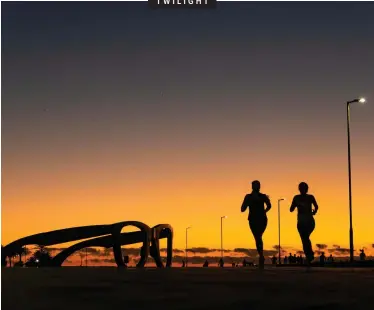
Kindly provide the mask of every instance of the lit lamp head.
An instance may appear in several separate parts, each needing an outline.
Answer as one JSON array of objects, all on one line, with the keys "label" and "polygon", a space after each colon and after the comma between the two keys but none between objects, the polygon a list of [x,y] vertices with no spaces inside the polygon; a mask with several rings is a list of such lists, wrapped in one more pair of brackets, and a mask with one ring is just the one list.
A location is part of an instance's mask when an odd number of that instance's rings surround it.
[{"label": "lit lamp head", "polygon": [[224,219],[228,218],[228,216],[223,216],[220,218]]},{"label": "lit lamp head", "polygon": [[366,101],[366,99],[364,98],[357,98],[353,100],[347,102],[348,104],[355,103],[365,103]]}]

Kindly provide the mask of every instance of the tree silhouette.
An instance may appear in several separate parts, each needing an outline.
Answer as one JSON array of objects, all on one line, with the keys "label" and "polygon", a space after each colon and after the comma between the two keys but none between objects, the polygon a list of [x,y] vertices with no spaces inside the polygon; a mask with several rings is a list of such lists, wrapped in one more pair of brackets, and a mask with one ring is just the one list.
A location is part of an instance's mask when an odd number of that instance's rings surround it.
[{"label": "tree silhouette", "polygon": [[[274,245],[272,248],[277,251],[279,251],[279,245]],[[287,252],[282,248],[282,247],[281,245],[280,248],[281,253]]]},{"label": "tree silhouette", "polygon": [[52,260],[52,257],[47,249],[43,245],[39,245],[35,248],[37,249],[34,253],[29,259],[26,263],[26,266],[31,267],[45,267],[50,265]]},{"label": "tree silhouette", "polygon": [[85,253],[84,250],[80,250],[82,251],[79,251],[79,256],[81,261],[80,265],[82,268],[83,264],[83,258],[85,257]]},{"label": "tree silhouette", "polygon": [[323,250],[327,248],[327,245],[325,244],[316,244],[316,246],[318,249],[317,253],[320,254],[324,253],[324,252]]},{"label": "tree silhouette", "polygon": [[112,249],[110,248],[105,248],[103,252],[103,256],[108,257],[106,256],[111,256],[112,254]]}]

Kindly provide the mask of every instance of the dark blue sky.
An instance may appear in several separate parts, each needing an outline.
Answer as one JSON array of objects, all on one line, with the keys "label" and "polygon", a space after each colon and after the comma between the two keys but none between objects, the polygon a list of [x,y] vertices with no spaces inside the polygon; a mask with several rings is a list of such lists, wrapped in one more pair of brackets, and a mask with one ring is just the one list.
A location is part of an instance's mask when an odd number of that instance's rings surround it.
[{"label": "dark blue sky", "polygon": [[[207,124],[222,120],[243,121],[249,118],[251,123],[258,123],[259,119],[274,123],[301,119],[312,126],[316,116],[324,129],[344,116],[342,102],[360,95],[369,96],[373,88],[374,46],[374,23],[372,16],[374,5],[370,3],[218,3],[217,10],[150,10],[146,3],[97,2],[25,3],[2,3],[2,35],[3,113],[5,141],[13,135],[6,130],[15,126],[13,134],[28,123],[34,129],[44,115],[39,110],[48,107],[67,122],[97,122],[97,118],[105,119],[113,125],[118,122],[137,122],[139,114],[143,120],[166,130],[177,122],[197,122],[195,129],[199,131]],[[360,118],[362,122],[372,121],[373,108],[369,108]],[[21,120],[23,126],[15,125]]]},{"label": "dark blue sky", "polygon": [[[185,96],[203,95],[202,90],[209,89],[221,97],[252,96],[256,98],[273,96],[289,101],[299,96],[313,98],[316,104],[327,106],[320,96],[340,92],[336,101],[348,98],[355,94],[367,91],[372,82],[374,21],[371,17],[374,6],[370,3],[219,3],[217,10],[150,10],[146,3],[73,3],[3,3],[2,20],[2,43],[4,86],[4,95],[13,94],[20,83],[37,93],[41,90],[51,93],[58,91],[61,84],[68,88],[63,93],[77,92],[75,80],[86,74],[88,78],[80,80],[79,90],[101,91],[105,93],[137,88],[140,83],[147,86],[147,90],[157,92],[163,87],[172,88]],[[267,100],[270,107],[281,106],[276,100]],[[205,102],[203,106],[210,108],[212,103]],[[55,77],[49,76],[51,71],[55,73]],[[324,111],[331,112],[328,106]],[[222,87],[223,80],[226,86]]]}]

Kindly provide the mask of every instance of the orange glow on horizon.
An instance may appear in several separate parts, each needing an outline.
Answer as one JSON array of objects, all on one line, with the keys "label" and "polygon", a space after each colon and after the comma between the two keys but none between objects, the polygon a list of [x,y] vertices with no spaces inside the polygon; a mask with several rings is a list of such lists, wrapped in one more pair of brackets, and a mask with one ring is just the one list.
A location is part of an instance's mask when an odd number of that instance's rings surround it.
[{"label": "orange glow on horizon", "polygon": [[[16,187],[9,178],[3,180],[3,187],[2,212],[2,244],[4,245],[24,236],[40,232],[76,226],[111,223],[128,220],[140,220],[151,226],[161,223],[170,223],[175,231],[175,247],[184,249],[185,243],[185,228],[190,225],[194,227],[189,233],[189,246],[220,248],[220,219],[223,213],[229,217],[223,221],[224,248],[256,248],[248,226],[247,213],[240,213],[240,207],[244,196],[249,190],[248,172],[244,171],[240,177],[226,169],[215,171],[209,175],[207,171],[198,178],[194,176],[194,169],[186,168],[178,181],[167,176],[156,183],[153,176],[140,180],[126,180],[126,178],[109,181],[106,175],[94,178],[84,171],[76,172],[76,178],[72,178],[72,172],[58,173],[54,174],[47,171],[29,171],[28,175],[43,175],[30,183],[26,179]],[[336,173],[333,178],[319,178],[314,172],[309,178],[310,192],[315,195],[320,208],[316,218],[316,228],[311,237],[313,243],[338,244],[342,247],[348,247],[348,207],[344,173]],[[270,249],[278,243],[277,201],[279,196],[288,199],[281,202],[281,244],[301,248],[301,244],[296,227],[296,213],[289,213],[289,204],[297,188],[298,180],[302,180],[296,170],[280,177],[283,181],[275,181],[270,171],[262,175],[262,191],[270,196],[273,208],[268,213],[268,225],[264,237],[265,248]],[[365,207],[373,204],[373,199],[364,185],[355,180],[354,187],[353,214],[356,250],[363,245],[373,243],[374,228],[371,223],[374,216],[374,209]],[[331,182],[337,186],[330,187]]]}]

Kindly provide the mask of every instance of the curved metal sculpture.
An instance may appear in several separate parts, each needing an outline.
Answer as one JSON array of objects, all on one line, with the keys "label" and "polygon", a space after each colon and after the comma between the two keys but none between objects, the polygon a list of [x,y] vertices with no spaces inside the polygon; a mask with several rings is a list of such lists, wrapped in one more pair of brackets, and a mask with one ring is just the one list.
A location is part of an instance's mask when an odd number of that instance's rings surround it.
[{"label": "curved metal sculpture", "polygon": [[[54,257],[51,262],[51,266],[56,267],[60,267],[67,258],[75,252],[87,247],[101,247],[108,248],[112,247],[115,261],[118,267],[123,267],[125,264],[121,249],[122,245],[132,244],[142,242],[143,244],[140,251],[140,259],[136,267],[144,267],[149,255],[154,259],[157,267],[162,268],[164,267],[160,254],[159,239],[167,238],[167,254],[166,267],[171,267],[172,263],[173,237],[173,230],[171,226],[167,224],[161,224],[157,225],[152,228],[142,222],[134,221],[125,221],[107,225],[96,225],[77,227],[64,229],[41,233],[19,239],[9,244],[2,248],[2,266],[6,265],[6,258],[22,254],[24,245],[32,245],[49,246],[83,239],[87,239],[71,246],[63,250]],[[121,233],[122,229],[127,226],[133,226],[139,229],[140,231]]]},{"label": "curved metal sculpture", "polygon": [[160,255],[159,240],[162,238],[167,238],[167,251],[166,266],[169,267],[172,265],[173,234],[173,230],[171,226],[167,224],[161,224],[154,226],[152,229],[152,239],[150,251],[151,251],[151,255],[154,259],[156,263],[157,267],[163,267],[163,264]]}]

